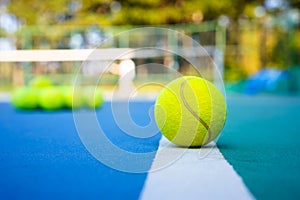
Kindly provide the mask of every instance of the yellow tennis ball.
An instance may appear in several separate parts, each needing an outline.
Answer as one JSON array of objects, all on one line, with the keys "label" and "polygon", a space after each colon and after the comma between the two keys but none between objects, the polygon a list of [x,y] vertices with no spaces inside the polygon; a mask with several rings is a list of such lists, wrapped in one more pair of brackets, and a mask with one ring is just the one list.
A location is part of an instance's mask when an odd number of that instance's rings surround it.
[{"label": "yellow tennis ball", "polygon": [[34,88],[40,89],[41,88],[49,87],[53,85],[51,81],[51,80],[44,76],[38,76],[34,78],[29,82],[29,85]]},{"label": "yellow tennis ball", "polygon": [[101,107],[104,101],[104,99],[102,91],[98,88],[91,87],[87,87],[86,89],[85,87],[83,94],[84,92],[84,100],[86,107],[92,109],[96,109]]},{"label": "yellow tennis ball", "polygon": [[39,93],[38,104],[39,102],[39,107],[45,110],[57,110],[62,108],[64,104],[63,97],[62,93],[60,92],[58,88],[54,87],[46,87],[48,88],[41,89]]},{"label": "yellow tennis ball", "polygon": [[37,107],[38,101],[38,97],[37,90],[29,87],[22,87],[17,89],[12,93],[12,97],[11,101],[13,106],[19,109],[36,109]]},{"label": "yellow tennis ball", "polygon": [[64,103],[64,107],[68,109],[78,109],[82,107],[83,105],[83,96],[80,88],[73,88],[73,86],[60,86],[59,88],[63,96]]},{"label": "yellow tennis ball", "polygon": [[226,115],[227,111],[225,99],[222,93],[210,82],[202,78],[193,76],[187,76],[178,78],[171,82],[162,90],[157,98],[154,111],[155,113],[155,118],[157,125],[161,132],[165,137],[176,145],[188,147],[198,147],[207,144],[216,138],[222,130],[226,120]]}]

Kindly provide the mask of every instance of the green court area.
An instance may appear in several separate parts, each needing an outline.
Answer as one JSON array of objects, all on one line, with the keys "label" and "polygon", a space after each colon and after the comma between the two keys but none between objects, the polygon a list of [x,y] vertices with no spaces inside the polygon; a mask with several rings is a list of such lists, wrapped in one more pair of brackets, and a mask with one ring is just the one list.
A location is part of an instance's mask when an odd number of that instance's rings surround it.
[{"label": "green court area", "polygon": [[300,176],[299,170],[300,168],[300,152],[299,148],[300,144],[299,124],[300,114],[300,96],[231,96],[228,99],[228,120],[222,135],[218,141],[218,146],[224,156],[242,178],[249,189],[257,199],[299,199],[300,195],[300,188],[299,184]]}]

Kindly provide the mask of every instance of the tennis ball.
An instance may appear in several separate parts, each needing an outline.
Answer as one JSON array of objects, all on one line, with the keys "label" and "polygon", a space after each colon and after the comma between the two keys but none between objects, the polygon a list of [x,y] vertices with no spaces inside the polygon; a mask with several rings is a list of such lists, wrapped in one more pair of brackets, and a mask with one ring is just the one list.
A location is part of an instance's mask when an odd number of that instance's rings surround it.
[{"label": "tennis ball", "polygon": [[78,109],[82,107],[83,105],[83,99],[81,91],[79,88],[76,88],[76,89],[71,86],[63,86],[61,87],[60,87],[63,97],[64,102],[64,106],[69,109]]},{"label": "tennis ball", "polygon": [[95,109],[100,107],[103,104],[104,100],[102,92],[99,88],[92,87],[88,87],[84,89],[83,98],[84,96],[84,102],[87,107],[91,109]]},{"label": "tennis ball", "polygon": [[47,87],[49,88],[44,88],[40,90],[39,94],[38,103],[39,107],[46,110],[55,110],[60,109],[63,107],[64,103],[63,96],[59,89],[58,89],[54,87]]},{"label": "tennis ball", "polygon": [[37,92],[35,89],[28,87],[21,87],[12,92],[11,98],[11,102],[14,107],[20,109],[33,109],[37,108],[38,97]]},{"label": "tennis ball", "polygon": [[29,85],[35,88],[43,88],[52,86],[52,83],[47,77],[43,76],[39,76],[34,78],[29,82]]},{"label": "tennis ball", "polygon": [[184,76],[176,79],[168,84],[159,94],[156,101],[154,110],[156,123],[162,134],[170,141],[177,145],[187,147],[198,147],[207,144],[216,138],[223,128],[226,118],[227,109],[224,97],[220,91],[210,82],[202,78],[193,76]]}]

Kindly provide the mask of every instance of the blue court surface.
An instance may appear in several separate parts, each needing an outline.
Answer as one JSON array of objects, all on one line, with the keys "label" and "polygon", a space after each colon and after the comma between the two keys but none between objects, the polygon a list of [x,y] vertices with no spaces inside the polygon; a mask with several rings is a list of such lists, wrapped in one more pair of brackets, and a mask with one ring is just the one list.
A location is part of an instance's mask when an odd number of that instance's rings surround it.
[{"label": "blue court surface", "polygon": [[[300,112],[300,97],[254,96],[228,96],[228,115],[225,127],[215,147],[202,159],[192,159],[195,152],[199,153],[199,149],[188,149],[181,159],[155,172],[147,173],[129,173],[110,168],[99,161],[86,149],[79,136],[74,121],[72,111],[67,110],[50,112],[40,111],[17,111],[8,103],[0,103],[0,199],[183,199],[242,199],[300,199],[300,134],[299,130]],[[146,139],[137,139],[123,133],[118,127],[114,120],[111,110],[110,102],[105,102],[102,108],[96,111],[97,118],[109,140],[117,146],[128,151],[138,153],[157,151],[162,143],[162,136],[158,134]],[[148,111],[155,101],[137,101],[130,103],[130,114],[135,123],[144,127],[149,121]],[[157,155],[153,154],[144,161],[144,166],[150,170],[153,166],[154,159]],[[172,145],[170,148],[176,151],[181,149]]]}]

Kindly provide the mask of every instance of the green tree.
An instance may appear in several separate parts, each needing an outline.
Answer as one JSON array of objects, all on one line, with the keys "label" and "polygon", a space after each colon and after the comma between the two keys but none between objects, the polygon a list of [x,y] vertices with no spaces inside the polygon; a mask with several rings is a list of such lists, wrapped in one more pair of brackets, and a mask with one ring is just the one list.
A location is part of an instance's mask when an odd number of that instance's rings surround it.
[{"label": "green tree", "polygon": [[218,0],[205,0],[201,1],[197,0],[142,0],[124,0],[119,2],[111,0],[68,0],[52,1],[26,0],[10,0],[8,7],[9,12],[13,13],[27,25],[69,24],[80,25],[92,24],[105,25],[142,25],[169,24],[193,22],[216,19],[219,15],[227,15],[233,19],[237,19],[244,11],[247,4],[252,3],[259,4],[261,0],[226,0],[222,1]]}]

